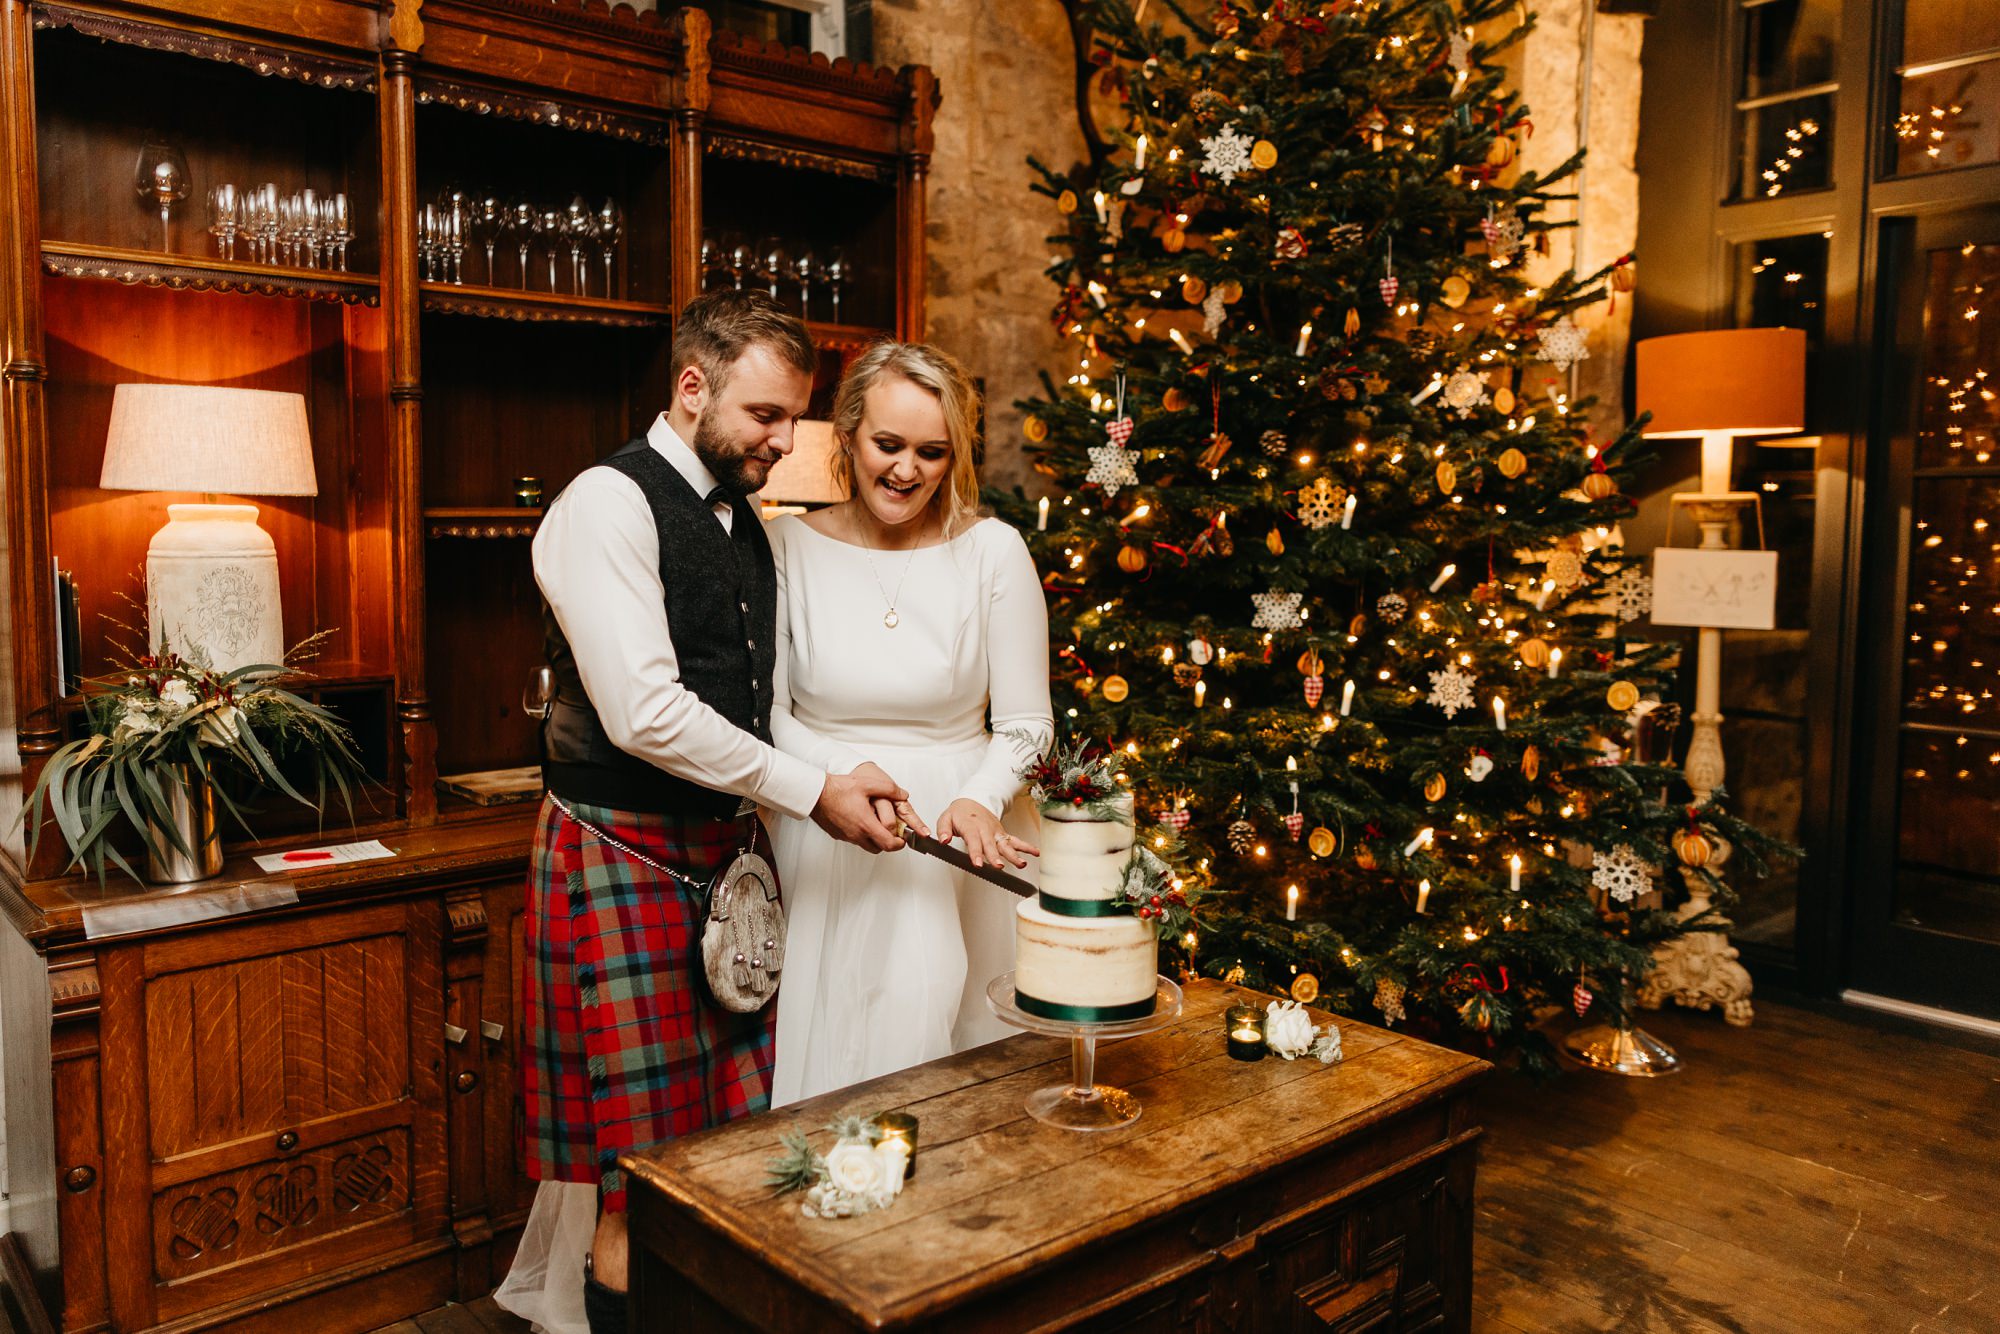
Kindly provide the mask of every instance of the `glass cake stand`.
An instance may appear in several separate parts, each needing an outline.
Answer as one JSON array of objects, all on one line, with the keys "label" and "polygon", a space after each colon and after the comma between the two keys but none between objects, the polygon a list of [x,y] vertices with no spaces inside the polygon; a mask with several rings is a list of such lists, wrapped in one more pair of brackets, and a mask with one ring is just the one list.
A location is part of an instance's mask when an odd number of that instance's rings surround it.
[{"label": "glass cake stand", "polygon": [[1071,1080],[1043,1088],[1029,1095],[1024,1104],[1030,1115],[1045,1123],[1069,1130],[1094,1131],[1115,1129],[1135,1122],[1142,1112],[1138,1099],[1130,1092],[1094,1082],[1097,1041],[1137,1036],[1162,1029],[1178,1018],[1182,1010],[1182,992],[1178,985],[1165,977],[1157,977],[1156,1004],[1153,1014],[1125,1021],[1093,1024],[1046,1019],[1023,1011],[1017,1004],[1013,971],[996,978],[987,989],[988,1004],[1001,1020],[1031,1033],[1071,1039]]}]

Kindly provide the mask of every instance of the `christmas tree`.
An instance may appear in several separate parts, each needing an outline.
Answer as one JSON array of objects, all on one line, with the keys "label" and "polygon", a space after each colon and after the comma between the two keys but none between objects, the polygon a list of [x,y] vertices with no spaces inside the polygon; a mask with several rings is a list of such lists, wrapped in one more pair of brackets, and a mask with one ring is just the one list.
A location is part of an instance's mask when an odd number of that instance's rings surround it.
[{"label": "christmas tree", "polygon": [[1640,461],[1637,428],[1593,442],[1563,373],[1585,350],[1571,312],[1629,284],[1629,263],[1534,284],[1525,272],[1575,160],[1543,176],[1513,168],[1526,116],[1493,58],[1525,31],[1510,0],[1225,4],[1198,13],[1171,1],[1072,0],[1074,26],[1096,71],[1090,160],[1063,174],[1034,163],[1059,218],[1055,323],[1077,353],[1076,373],[1024,407],[1035,467],[1062,487],[1054,500],[994,495],[996,508],[1028,530],[1051,596],[1059,722],[1123,750],[1141,810],[1185,839],[1185,884],[1201,904],[1179,964],[1453,1040],[1519,1037],[1551,1005],[1597,1001],[1618,1015],[1655,942],[1683,928],[1665,908],[1720,835],[1753,860],[1762,840],[1711,804],[1694,809],[1664,752],[1668,647],[1631,643],[1618,630],[1644,590],[1615,543],[1621,479]]}]

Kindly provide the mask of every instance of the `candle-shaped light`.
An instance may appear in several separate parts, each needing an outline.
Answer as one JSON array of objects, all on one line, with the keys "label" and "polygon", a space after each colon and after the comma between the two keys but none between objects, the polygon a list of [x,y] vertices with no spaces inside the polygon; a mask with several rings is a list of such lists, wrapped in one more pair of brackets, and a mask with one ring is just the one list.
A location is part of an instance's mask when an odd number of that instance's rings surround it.
[{"label": "candle-shaped light", "polygon": [[1520,894],[1521,884],[1522,860],[1518,853],[1510,856],[1510,892],[1515,895]]},{"label": "candle-shaped light", "polygon": [[1299,796],[1299,786],[1296,776],[1298,766],[1295,756],[1288,756],[1286,762],[1287,773],[1291,776],[1288,782],[1289,791],[1293,797]]},{"label": "candle-shaped light", "polygon": [[1349,530],[1358,505],[1358,495],[1350,492],[1344,504],[1340,527],[1344,530]]},{"label": "candle-shaped light", "polygon": [[1094,193],[1093,197],[1097,219],[1101,225],[1108,220],[1107,197],[1101,190]]},{"label": "candle-shaped light", "polygon": [[1414,856],[1420,849],[1431,844],[1435,831],[1430,827],[1425,827],[1414,837],[1406,847],[1405,852],[1406,857]]},{"label": "candle-shaped light", "polygon": [[1148,145],[1149,141],[1146,135],[1142,134],[1136,139],[1134,169],[1140,171],[1144,170]]},{"label": "candle-shaped light", "polygon": [[1493,708],[1497,730],[1503,732],[1507,730],[1506,710],[1504,698],[1496,695],[1493,700]]},{"label": "candle-shaped light", "polygon": [[1194,686],[1195,703],[1198,708],[1204,706],[1207,690],[1207,684],[1205,680],[1198,680]]},{"label": "candle-shaped light", "polygon": [[1288,885],[1287,894],[1286,920],[1290,923],[1296,921],[1296,911],[1300,891],[1296,884]]},{"label": "candle-shaped light", "polygon": [[[1101,283],[1094,280],[1088,284],[1088,292],[1095,305],[1100,309],[1104,309],[1106,305],[1106,290]],[[1103,197],[1101,194],[1098,197],[1101,202]],[[1100,214],[1102,209],[1100,201]]]},{"label": "candle-shaped light", "polygon": [[1417,406],[1436,393],[1443,387],[1445,380],[1442,375],[1434,375],[1433,379],[1410,400],[1412,406]]},{"label": "candle-shaped light", "polygon": [[1456,572],[1456,564],[1446,564],[1429,586],[1429,591],[1436,593]]},{"label": "candle-shaped light", "polygon": [[1558,677],[1560,664],[1563,656],[1561,648],[1552,648],[1549,655],[1547,673],[1550,680]]},{"label": "candle-shaped light", "polygon": [[1308,348],[1312,331],[1312,325],[1309,321],[1301,326],[1295,350],[1295,357],[1305,357]]},{"label": "candle-shaped light", "polygon": [[1420,880],[1416,901],[1416,913],[1423,914],[1427,912],[1427,902],[1431,887],[1429,879]]},{"label": "candle-shaped light", "polygon": [[1169,331],[1169,339],[1186,355],[1194,355],[1194,349],[1189,341],[1180,329],[1174,328]]},{"label": "candle-shaped light", "polygon": [[1344,681],[1339,712],[1342,717],[1350,716],[1351,705],[1355,695],[1356,685],[1352,678]]},{"label": "candle-shaped light", "polygon": [[1038,508],[1037,531],[1046,532],[1050,510],[1050,500],[1046,495],[1038,500]]}]

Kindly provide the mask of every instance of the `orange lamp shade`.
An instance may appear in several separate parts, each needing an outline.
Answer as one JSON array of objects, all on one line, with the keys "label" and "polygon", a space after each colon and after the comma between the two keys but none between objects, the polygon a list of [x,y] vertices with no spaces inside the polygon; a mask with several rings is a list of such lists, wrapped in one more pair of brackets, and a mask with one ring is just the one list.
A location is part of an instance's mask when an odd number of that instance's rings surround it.
[{"label": "orange lamp shade", "polygon": [[1642,433],[1647,437],[1739,436],[1800,431],[1804,426],[1805,333],[1792,328],[1750,328],[1689,333],[1645,339],[1637,345],[1636,410],[1653,416]]}]

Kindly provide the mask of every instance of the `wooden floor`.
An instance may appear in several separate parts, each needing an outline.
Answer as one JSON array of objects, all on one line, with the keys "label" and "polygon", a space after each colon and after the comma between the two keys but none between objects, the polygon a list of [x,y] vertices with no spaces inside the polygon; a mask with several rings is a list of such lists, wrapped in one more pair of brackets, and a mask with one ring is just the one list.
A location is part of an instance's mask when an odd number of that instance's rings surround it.
[{"label": "wooden floor", "polygon": [[[1683,1073],[1647,1082],[1576,1072],[1545,1086],[1502,1075],[1489,1083],[1478,1197],[1474,1328],[1482,1334],[1877,1334],[2000,1330],[2000,1044],[1935,1034],[1853,1011],[1812,1011],[1763,1002],[1751,1029],[1729,1029],[1713,1016],[1672,1012],[1646,1016],[1646,1027],[1686,1058]],[[432,1311],[382,1334],[520,1334],[526,1327],[487,1302]]]}]

